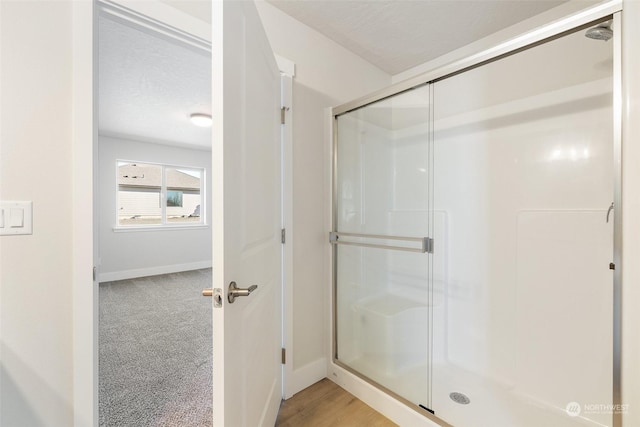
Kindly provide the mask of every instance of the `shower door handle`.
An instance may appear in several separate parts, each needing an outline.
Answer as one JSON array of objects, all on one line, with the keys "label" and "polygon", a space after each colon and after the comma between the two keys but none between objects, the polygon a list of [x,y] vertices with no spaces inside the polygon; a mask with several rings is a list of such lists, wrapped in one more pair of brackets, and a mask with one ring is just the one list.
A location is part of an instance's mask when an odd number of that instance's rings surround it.
[{"label": "shower door handle", "polygon": [[607,211],[606,218],[606,223],[609,223],[609,219],[611,211],[614,209],[614,202],[612,202]]},{"label": "shower door handle", "polygon": [[249,296],[253,291],[257,289],[258,285],[253,285],[248,288],[238,288],[236,282],[232,281],[229,286],[227,299],[229,303],[234,303],[236,297]]}]

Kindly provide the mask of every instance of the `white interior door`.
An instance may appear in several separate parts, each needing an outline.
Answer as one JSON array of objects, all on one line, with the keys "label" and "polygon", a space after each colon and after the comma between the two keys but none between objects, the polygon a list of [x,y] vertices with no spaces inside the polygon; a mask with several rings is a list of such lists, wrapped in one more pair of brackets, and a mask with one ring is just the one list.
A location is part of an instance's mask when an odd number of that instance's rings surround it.
[{"label": "white interior door", "polygon": [[[222,306],[217,308],[214,294],[213,325],[213,410],[215,427],[274,426],[281,398],[281,252],[280,231],[281,227],[280,89],[280,78],[277,65],[253,2],[239,1],[213,1],[213,8],[213,172],[213,286],[222,290]],[[229,286],[232,281],[242,288],[258,285],[248,296],[236,298],[234,303],[228,302]]]}]

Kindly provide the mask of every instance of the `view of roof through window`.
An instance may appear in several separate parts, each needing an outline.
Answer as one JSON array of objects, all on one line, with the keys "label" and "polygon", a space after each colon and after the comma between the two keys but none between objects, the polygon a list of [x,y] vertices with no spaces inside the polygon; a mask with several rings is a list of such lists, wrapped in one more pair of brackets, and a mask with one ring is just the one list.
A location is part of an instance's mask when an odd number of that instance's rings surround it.
[{"label": "view of roof through window", "polygon": [[203,203],[202,181],[203,169],[177,167],[165,165],[120,161],[116,163],[118,168],[117,179],[118,194],[117,215],[119,226],[173,225],[186,224],[202,224],[201,207]]}]

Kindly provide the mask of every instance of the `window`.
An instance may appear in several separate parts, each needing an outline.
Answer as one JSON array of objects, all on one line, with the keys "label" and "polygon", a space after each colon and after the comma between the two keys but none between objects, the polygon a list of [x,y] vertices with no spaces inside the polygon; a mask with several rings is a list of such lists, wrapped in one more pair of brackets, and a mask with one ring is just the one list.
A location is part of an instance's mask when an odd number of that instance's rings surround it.
[{"label": "window", "polygon": [[117,161],[117,225],[122,227],[139,226],[177,226],[200,225],[204,224],[204,219],[201,214],[204,203],[203,188],[204,168],[192,168],[135,162]]}]

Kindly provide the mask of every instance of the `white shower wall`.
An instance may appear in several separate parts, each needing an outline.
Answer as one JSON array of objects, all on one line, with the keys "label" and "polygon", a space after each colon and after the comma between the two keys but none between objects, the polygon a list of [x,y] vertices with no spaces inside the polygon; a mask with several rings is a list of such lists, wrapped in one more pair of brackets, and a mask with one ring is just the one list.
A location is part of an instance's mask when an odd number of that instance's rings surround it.
[{"label": "white shower wall", "polygon": [[[493,130],[483,130],[435,140],[435,211],[442,212],[447,220],[440,234],[447,235],[446,247],[434,253],[435,264],[447,264],[446,307],[434,307],[434,329],[444,331],[442,342],[434,341],[434,382],[438,381],[439,363],[475,374],[504,388],[563,411],[569,402],[608,403],[611,399],[611,294],[612,272],[607,268],[612,259],[612,223],[605,222],[607,208],[612,200],[612,166],[609,117],[611,112],[606,100],[600,107],[545,119],[535,123],[516,123]],[[569,124],[573,129],[558,140],[556,132]],[[448,394],[460,390],[444,390],[440,397],[448,405]],[[599,85],[606,91],[608,81],[600,81]],[[600,420],[607,426],[607,416]]]}]

